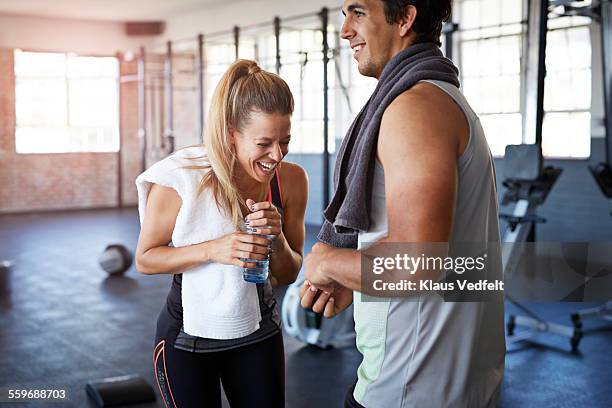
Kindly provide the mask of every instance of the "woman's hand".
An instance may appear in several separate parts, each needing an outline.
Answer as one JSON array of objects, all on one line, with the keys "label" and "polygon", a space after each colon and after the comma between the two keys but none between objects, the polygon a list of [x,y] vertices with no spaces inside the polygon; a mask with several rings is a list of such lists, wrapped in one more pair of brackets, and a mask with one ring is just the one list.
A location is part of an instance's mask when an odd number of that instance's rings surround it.
[{"label": "woman's hand", "polygon": [[336,283],[323,290],[319,289],[306,280],[299,292],[302,307],[311,309],[317,313],[323,313],[324,317],[329,318],[333,317],[348,307],[353,301],[353,291]]},{"label": "woman's hand", "polygon": [[273,239],[277,238],[282,232],[282,218],[276,207],[271,202],[263,202],[255,203],[255,201],[251,199],[247,199],[246,203],[248,208],[253,212],[246,216],[245,219],[247,227],[253,228],[255,234],[270,235],[274,236]]},{"label": "woman's hand", "polygon": [[205,243],[207,246],[208,258],[214,262],[241,267],[254,267],[257,265],[245,261],[246,259],[265,260],[269,253],[270,240],[264,237],[259,236],[242,232],[233,232],[215,240],[209,241]]}]

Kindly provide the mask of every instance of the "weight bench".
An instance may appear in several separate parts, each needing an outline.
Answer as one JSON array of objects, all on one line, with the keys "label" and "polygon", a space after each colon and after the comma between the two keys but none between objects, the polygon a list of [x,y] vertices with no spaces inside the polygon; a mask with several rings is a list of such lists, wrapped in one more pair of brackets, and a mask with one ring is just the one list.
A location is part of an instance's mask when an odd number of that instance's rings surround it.
[{"label": "weight bench", "polygon": [[[506,190],[502,200],[502,205],[515,204],[512,214],[500,213],[500,219],[505,220],[509,227],[502,240],[502,263],[504,274],[516,268],[520,261],[520,245],[525,242],[536,242],[536,224],[545,223],[546,219],[537,214],[538,207],[544,203],[562,172],[561,168],[551,166],[543,168],[543,159],[540,145],[523,144],[506,146],[504,165],[505,180],[502,182]],[[531,339],[541,333],[550,333],[569,338],[572,351],[576,351],[582,335],[581,328],[566,326],[546,321],[524,305],[514,299],[509,295],[505,295],[508,300],[526,315],[510,315],[506,325],[507,331],[507,343],[510,344]],[[521,331],[515,332],[516,327],[524,327]]]},{"label": "weight bench", "polygon": [[[610,201],[612,208],[612,170],[609,163],[601,163],[593,166],[589,166],[589,170],[603,195]],[[599,306],[580,310],[570,315],[573,325],[578,329],[582,329],[582,321],[586,318],[600,318],[612,322],[612,300]],[[612,216],[612,210],[610,214]]]}]

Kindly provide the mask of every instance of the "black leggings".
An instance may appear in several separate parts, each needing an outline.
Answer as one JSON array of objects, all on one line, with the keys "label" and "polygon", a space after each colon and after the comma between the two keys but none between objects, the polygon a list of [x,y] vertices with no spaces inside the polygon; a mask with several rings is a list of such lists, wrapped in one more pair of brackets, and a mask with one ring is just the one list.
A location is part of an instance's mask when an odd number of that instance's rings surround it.
[{"label": "black leggings", "polygon": [[280,332],[272,337],[253,344],[224,351],[205,353],[194,353],[176,349],[162,339],[155,348],[153,359],[157,384],[166,408],[200,408],[221,408],[221,396],[220,381],[232,408],[284,407],[284,352],[282,335]]}]

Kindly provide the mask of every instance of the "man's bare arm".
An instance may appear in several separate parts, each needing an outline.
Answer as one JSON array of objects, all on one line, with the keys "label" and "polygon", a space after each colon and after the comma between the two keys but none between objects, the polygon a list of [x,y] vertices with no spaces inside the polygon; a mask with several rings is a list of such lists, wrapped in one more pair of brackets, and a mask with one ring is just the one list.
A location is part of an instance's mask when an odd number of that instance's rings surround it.
[{"label": "man's bare arm", "polygon": [[457,181],[457,159],[461,145],[461,133],[465,132],[467,138],[467,125],[464,115],[451,99],[434,85],[428,84],[415,86],[413,91],[402,94],[389,107],[383,117],[377,150],[379,158],[385,170],[385,188],[388,225],[388,236],[381,242],[447,242],[451,233]]},{"label": "man's bare arm", "polygon": [[[385,188],[388,225],[388,236],[379,242],[409,243],[445,242],[449,240],[453,222],[457,177],[456,160],[466,147],[469,131],[465,116],[456,104],[442,91],[430,84],[419,84],[409,91],[399,96],[386,110],[382,120],[377,149],[377,155],[385,171]],[[329,280],[335,281],[355,290],[361,290],[360,256],[357,251],[330,249],[321,261],[321,273]]]}]

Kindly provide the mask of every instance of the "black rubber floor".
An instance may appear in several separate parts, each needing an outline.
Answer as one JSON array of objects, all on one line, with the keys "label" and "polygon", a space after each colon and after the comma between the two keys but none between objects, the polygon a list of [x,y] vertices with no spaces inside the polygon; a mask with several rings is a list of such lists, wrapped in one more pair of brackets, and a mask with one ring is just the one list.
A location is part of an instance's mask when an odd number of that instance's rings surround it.
[{"label": "black rubber floor", "polygon": [[[66,404],[30,404],[26,406],[59,406],[94,407],[83,390],[87,380],[132,373],[140,374],[153,385],[152,350],[155,320],[167,294],[170,276],[142,276],[132,268],[124,278],[110,278],[97,266],[97,257],[108,243],[123,243],[133,250],[139,229],[136,210],[106,210],[11,216],[0,216],[0,260],[7,259],[15,262],[11,272],[0,276],[0,389],[54,388],[67,390],[69,400]],[[507,355],[502,407],[612,407],[612,329],[601,322],[589,320],[579,353],[569,353],[569,341],[542,335],[538,343],[511,346]],[[360,355],[355,349],[321,350],[305,347],[294,339],[285,337],[287,384],[287,408],[341,407],[346,390],[354,378]],[[576,304],[546,304],[533,306],[546,317],[561,323],[569,323],[569,313],[584,306]],[[309,230],[306,248],[311,248],[317,230]],[[279,289],[276,295],[280,301],[285,290]],[[15,407],[20,405],[0,403],[0,406]],[[163,406],[149,403],[143,407]]]}]

